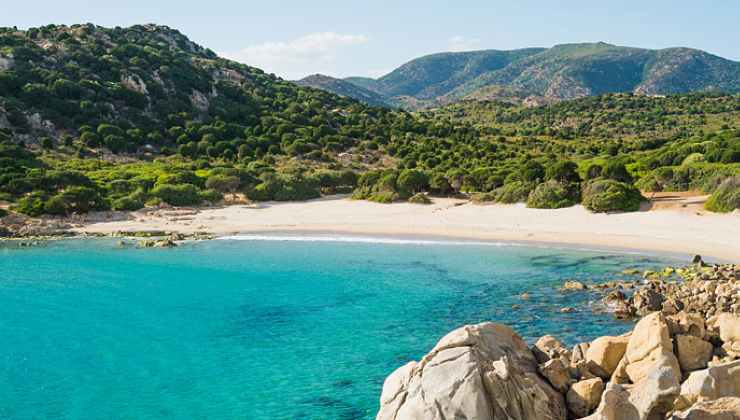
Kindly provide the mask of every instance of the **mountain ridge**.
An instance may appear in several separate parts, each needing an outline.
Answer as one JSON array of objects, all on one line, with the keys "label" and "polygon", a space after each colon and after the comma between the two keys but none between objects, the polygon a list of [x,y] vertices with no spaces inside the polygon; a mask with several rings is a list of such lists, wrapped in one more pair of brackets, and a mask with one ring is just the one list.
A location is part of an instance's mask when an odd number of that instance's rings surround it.
[{"label": "mountain ridge", "polygon": [[487,50],[430,54],[414,59],[378,79],[360,78],[348,78],[343,80],[362,87],[410,109],[427,108],[449,104],[463,99],[484,100],[499,100],[537,104],[609,93],[631,93],[653,95],[714,91],[730,93],[740,92],[740,63],[701,50],[684,47],[653,49],[619,46],[602,42],[559,44],[549,48],[529,48],[513,50]]}]

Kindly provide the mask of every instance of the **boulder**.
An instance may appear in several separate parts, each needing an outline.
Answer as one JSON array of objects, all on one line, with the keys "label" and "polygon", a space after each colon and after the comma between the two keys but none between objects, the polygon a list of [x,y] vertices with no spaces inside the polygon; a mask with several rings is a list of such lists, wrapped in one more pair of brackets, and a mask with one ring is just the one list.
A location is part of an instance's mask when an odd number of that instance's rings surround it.
[{"label": "boulder", "polygon": [[706,338],[706,330],[704,318],[701,314],[694,313],[681,312],[677,314],[666,317],[668,323],[671,336],[679,334],[690,335],[702,339]]},{"label": "boulder", "polygon": [[740,314],[722,313],[716,316],[715,324],[719,332],[720,339],[724,343],[722,347],[729,356],[740,358]]},{"label": "boulder", "polygon": [[460,328],[443,337],[432,350],[418,362],[404,365],[385,380],[381,397],[381,406],[377,416],[378,420],[426,419],[430,420],[459,419],[523,420],[528,419],[557,420],[566,419],[565,399],[538,375],[536,359],[523,340],[509,327],[492,323],[481,323]]},{"label": "boulder", "polygon": [[565,394],[568,390],[572,382],[569,367],[562,362],[561,359],[552,359],[540,366],[539,371],[550,383],[558,392]]},{"label": "boulder", "polygon": [[576,418],[581,418],[586,416],[599,406],[604,387],[604,381],[600,378],[594,378],[580,381],[572,385],[566,396],[566,400],[569,411]]},{"label": "boulder", "polygon": [[588,287],[583,283],[579,281],[575,280],[567,280],[563,285],[562,290],[571,291],[575,291],[586,290]]},{"label": "boulder", "polygon": [[645,315],[651,312],[661,310],[664,299],[663,295],[659,293],[651,288],[644,288],[636,291],[631,300],[634,307],[639,315]]},{"label": "boulder", "polygon": [[558,339],[551,335],[547,335],[538,339],[532,348],[532,351],[538,363],[544,363],[553,358],[559,358],[564,356],[570,359],[570,353],[567,349]]},{"label": "boulder", "polygon": [[672,420],[740,420],[740,398],[736,397],[725,397],[712,401],[700,402],[683,412],[672,415]]},{"label": "boulder", "polygon": [[[673,345],[671,340],[667,323],[664,315],[659,312],[654,312],[641,319],[636,325],[627,345],[625,354],[627,365],[628,375],[630,370],[629,366],[638,363],[651,357],[656,358],[655,350],[659,350],[659,353],[668,353],[672,354]],[[638,383],[642,377],[633,377],[630,374],[630,378],[633,383]]]},{"label": "boulder", "polygon": [[707,401],[729,396],[740,396],[740,360],[713,366],[706,369],[692,372],[687,379],[681,386],[680,394],[677,398],[674,405],[677,410],[683,410],[698,402]]},{"label": "boulder", "polygon": [[674,371],[668,367],[659,367],[653,370],[639,383],[632,385],[623,385],[611,382],[607,385],[599,405],[594,414],[588,417],[589,420],[653,420],[663,418],[673,407],[673,401],[679,390]]},{"label": "boulder", "polygon": [[589,347],[589,343],[580,343],[575,345],[571,353],[571,363],[575,363],[586,360],[586,354]]},{"label": "boulder", "polygon": [[714,349],[711,343],[691,335],[678,335],[675,337],[676,347],[676,353],[680,367],[683,372],[688,372],[700,369],[706,368],[708,363],[712,358]]},{"label": "boulder", "polygon": [[604,336],[596,339],[590,344],[586,353],[586,360],[592,372],[596,375],[606,379],[610,377],[624,355],[630,338],[625,336],[614,337],[612,336]]}]

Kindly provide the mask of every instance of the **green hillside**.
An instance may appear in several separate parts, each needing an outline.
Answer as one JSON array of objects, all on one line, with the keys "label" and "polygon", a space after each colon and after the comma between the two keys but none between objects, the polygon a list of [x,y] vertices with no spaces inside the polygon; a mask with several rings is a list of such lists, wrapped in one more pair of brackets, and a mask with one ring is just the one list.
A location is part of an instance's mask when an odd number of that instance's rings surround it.
[{"label": "green hillside", "polygon": [[356,80],[354,83],[346,80],[339,79],[323,75],[315,74],[294,82],[300,86],[310,87],[323,90],[344,97],[356,99],[369,105],[378,106],[394,107],[397,104],[391,98],[385,97],[369,89],[363,87],[357,84],[363,82]]},{"label": "green hillside", "polygon": [[[51,26],[26,30],[0,29],[0,206],[31,215],[64,215],[95,210],[131,210],[161,204],[181,206],[219,202],[237,193],[251,200],[301,200],[339,192],[353,192],[354,197],[384,202],[404,200],[423,192],[442,195],[470,192],[480,199],[506,202],[527,201],[534,206],[581,202],[580,190],[624,194],[624,203],[635,203],[633,182],[644,190],[689,189],[728,191],[731,198],[736,181],[721,183],[740,173],[740,96],[712,94],[679,95],[663,98],[629,95],[604,95],[538,107],[526,107],[511,103],[465,101],[432,111],[413,113],[372,106],[347,98],[281,80],[251,67],[223,59],[170,28],[150,25],[108,29],[91,25]],[[720,198],[715,208],[725,210],[736,206]],[[560,52],[569,57],[582,50]],[[598,188],[587,186],[599,179]]]}]

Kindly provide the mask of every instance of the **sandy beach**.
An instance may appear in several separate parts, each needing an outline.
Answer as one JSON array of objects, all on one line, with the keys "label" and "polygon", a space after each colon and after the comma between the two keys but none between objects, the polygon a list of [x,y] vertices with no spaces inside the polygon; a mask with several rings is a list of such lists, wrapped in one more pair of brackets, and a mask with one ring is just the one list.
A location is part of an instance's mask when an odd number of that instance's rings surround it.
[{"label": "sandy beach", "polygon": [[121,231],[159,230],[184,233],[203,231],[218,235],[273,232],[434,236],[477,240],[520,241],[665,252],[688,256],[698,254],[725,260],[737,260],[740,256],[740,213],[716,214],[702,211],[691,202],[680,205],[654,205],[650,211],[616,214],[593,214],[580,206],[553,210],[528,209],[523,204],[505,205],[478,205],[459,199],[437,198],[432,205],[396,204],[381,204],[338,197],[330,197],[306,202],[266,203],[194,210],[184,209],[161,209],[156,211],[132,213],[129,219],[89,223],[74,230],[89,233],[111,233]]}]

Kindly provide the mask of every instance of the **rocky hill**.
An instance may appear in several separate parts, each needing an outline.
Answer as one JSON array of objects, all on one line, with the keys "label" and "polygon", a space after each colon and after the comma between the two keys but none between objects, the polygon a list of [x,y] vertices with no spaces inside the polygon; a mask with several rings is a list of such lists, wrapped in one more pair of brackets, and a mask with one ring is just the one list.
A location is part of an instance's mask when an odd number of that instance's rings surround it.
[{"label": "rocky hill", "polygon": [[346,79],[387,98],[394,98],[410,109],[443,105],[463,99],[527,102],[536,105],[587,96],[621,92],[655,95],[710,91],[733,93],[740,91],[740,63],[722,58],[702,51],[688,48],[671,48],[658,50],[624,47],[601,43],[560,44],[549,49],[533,48],[509,51],[490,50],[470,52],[434,54],[413,60],[377,80],[362,78]]}]

